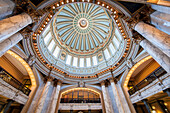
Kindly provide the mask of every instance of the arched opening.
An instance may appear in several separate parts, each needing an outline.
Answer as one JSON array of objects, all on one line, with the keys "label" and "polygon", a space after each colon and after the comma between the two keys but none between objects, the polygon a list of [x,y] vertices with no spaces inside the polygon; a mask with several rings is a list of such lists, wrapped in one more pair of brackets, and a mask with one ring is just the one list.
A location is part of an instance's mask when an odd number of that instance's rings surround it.
[{"label": "arched opening", "polygon": [[124,88],[127,88],[127,86],[129,82],[130,78],[135,70],[142,64],[153,57],[149,56],[147,57],[146,57],[141,60],[132,67],[126,76],[125,80],[123,84]]},{"label": "arched opening", "polygon": [[93,113],[93,112],[98,113],[102,112],[102,100],[101,93],[94,89],[83,87],[75,87],[77,88],[72,88],[67,90],[63,90],[61,93],[60,98],[60,103],[58,108],[58,112],[62,113],[67,112],[81,112],[85,113],[89,111],[89,110]]},{"label": "arched opening", "polygon": [[36,80],[33,72],[29,65],[27,64],[25,60],[23,60],[20,56],[13,52],[9,50],[9,51],[6,52],[12,56],[22,64],[25,68],[28,73],[29,76],[31,80],[32,87],[36,87],[37,83],[37,81]]},{"label": "arched opening", "polygon": [[169,99],[168,94],[163,90],[167,88],[164,88],[165,85],[166,87],[166,82],[163,82],[167,80],[166,76],[168,76],[167,72],[150,56],[148,56],[141,60],[132,67],[128,73],[126,77],[125,81],[123,85],[125,90],[126,90],[127,94],[131,101],[137,113],[138,112],[144,112],[148,113],[149,110],[153,112],[161,112],[165,110],[167,111],[169,110],[167,104],[169,103]]},{"label": "arched opening", "polygon": [[35,74],[31,68],[26,62],[25,60],[15,53],[13,51],[9,50],[5,55],[0,58],[1,63],[0,64],[0,72],[1,84],[3,84],[3,89],[0,96],[1,100],[2,100],[0,106],[1,111],[3,111],[5,110],[7,105],[10,104],[10,108],[7,110],[11,112],[12,111],[20,112],[26,103],[30,102],[28,100],[32,99],[33,96],[37,87],[38,81],[37,82],[35,78]]}]

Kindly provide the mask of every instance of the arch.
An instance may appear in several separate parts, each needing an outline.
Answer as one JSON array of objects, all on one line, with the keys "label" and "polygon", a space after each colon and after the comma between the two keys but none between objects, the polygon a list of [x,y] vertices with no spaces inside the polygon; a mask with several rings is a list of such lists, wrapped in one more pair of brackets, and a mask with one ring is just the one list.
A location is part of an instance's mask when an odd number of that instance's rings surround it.
[{"label": "arch", "polygon": [[36,87],[38,83],[37,82],[35,78],[35,76],[32,70],[25,60],[24,60],[18,55],[10,50],[9,50],[6,52],[12,56],[22,64],[25,68],[28,73],[28,74],[31,80],[32,86],[32,87]]},{"label": "arch", "polygon": [[[69,85],[68,87],[67,87],[62,88],[61,86],[60,97],[59,95],[59,100],[61,99],[62,95],[63,94],[68,91],[70,91],[76,89],[80,89],[81,90],[83,88],[87,90],[88,91],[92,91],[98,94],[99,94],[99,96],[101,100],[102,109],[105,113],[105,109],[104,105],[105,107],[102,93],[100,86],[88,85],[85,86],[87,87],[77,87],[77,85]],[[55,108],[58,109],[59,108],[60,102],[61,101],[58,101],[58,106]]]},{"label": "arch", "polygon": [[123,87],[125,87],[126,88],[128,84],[130,78],[135,70],[142,64],[153,57],[150,56],[148,56],[144,58],[135,64],[130,70],[127,75],[124,76],[126,76],[125,79],[124,84],[123,82]]},{"label": "arch", "polygon": [[[83,88],[88,88],[86,89],[92,90],[96,92],[101,96],[102,93],[100,89],[94,86],[90,85],[86,85],[86,87],[81,87]],[[77,88],[82,88],[80,87],[77,87],[77,85],[71,85],[68,87],[64,87],[66,88],[61,89],[61,96],[62,94],[63,93],[69,90]]]}]

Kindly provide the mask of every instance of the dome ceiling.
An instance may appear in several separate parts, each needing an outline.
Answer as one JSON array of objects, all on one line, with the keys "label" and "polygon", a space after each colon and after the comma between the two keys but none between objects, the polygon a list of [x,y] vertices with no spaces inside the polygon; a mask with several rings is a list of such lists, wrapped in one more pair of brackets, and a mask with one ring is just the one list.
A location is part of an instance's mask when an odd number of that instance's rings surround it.
[{"label": "dome ceiling", "polygon": [[[123,60],[127,56],[131,46],[131,40],[126,34],[122,22],[119,17],[120,13],[111,5],[104,2],[100,2],[92,3],[88,1],[86,2],[75,2],[77,1],[69,3],[65,2],[57,2],[51,5],[49,9],[50,11],[44,18],[34,34],[33,35],[33,44],[36,52],[40,59],[47,67],[52,68],[56,71],[63,74],[69,78],[86,78],[84,79],[94,78],[98,77],[98,74],[108,71],[111,69],[115,69],[122,64]],[[47,71],[42,71],[45,73]]]},{"label": "dome ceiling", "polygon": [[75,4],[70,4],[66,5],[61,8],[60,9],[53,22],[53,30],[55,33],[55,40],[60,43],[59,44],[70,52],[82,55],[84,54],[86,55],[92,53],[93,53],[103,47],[107,44],[109,39],[112,38],[113,24],[113,22],[108,12],[102,7],[94,4],[88,3],[73,3]]}]

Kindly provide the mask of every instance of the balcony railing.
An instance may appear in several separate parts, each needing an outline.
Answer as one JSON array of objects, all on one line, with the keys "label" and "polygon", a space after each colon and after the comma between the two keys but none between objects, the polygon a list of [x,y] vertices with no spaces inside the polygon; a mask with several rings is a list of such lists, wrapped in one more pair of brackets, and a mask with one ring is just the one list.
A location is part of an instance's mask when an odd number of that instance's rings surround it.
[{"label": "balcony railing", "polygon": [[79,99],[65,98],[61,98],[60,104],[61,103],[101,103],[100,98],[85,98]]},{"label": "balcony railing", "polygon": [[157,69],[149,75],[143,80],[135,86],[134,86],[128,91],[129,93],[129,95],[131,95],[135,93],[137,91],[143,88],[154,81],[155,80],[162,76],[163,75],[167,73],[162,67],[160,67]]},{"label": "balcony railing", "polygon": [[31,90],[16,79],[14,77],[1,67],[0,68],[0,78],[12,86],[21,91],[28,96],[30,94]]}]

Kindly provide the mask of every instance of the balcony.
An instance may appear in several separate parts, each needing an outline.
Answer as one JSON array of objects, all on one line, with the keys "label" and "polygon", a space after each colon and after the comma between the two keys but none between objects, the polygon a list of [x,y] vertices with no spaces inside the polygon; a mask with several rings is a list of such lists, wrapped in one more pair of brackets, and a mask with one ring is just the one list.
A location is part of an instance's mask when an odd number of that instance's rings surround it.
[{"label": "balcony", "polygon": [[12,86],[18,90],[22,92],[26,95],[28,96],[30,94],[31,90],[16,79],[14,77],[1,67],[0,68],[0,78],[4,81]]},{"label": "balcony", "polygon": [[149,75],[139,83],[138,84],[134,86],[128,91],[130,96],[132,95],[141,89],[152,83],[154,81],[158,79],[162,76],[166,74],[167,72],[161,67],[160,67],[157,69]]},{"label": "balcony", "polygon": [[101,103],[100,98],[82,98],[81,99],[73,98],[75,99],[71,98],[61,98],[60,104],[61,103]]}]

